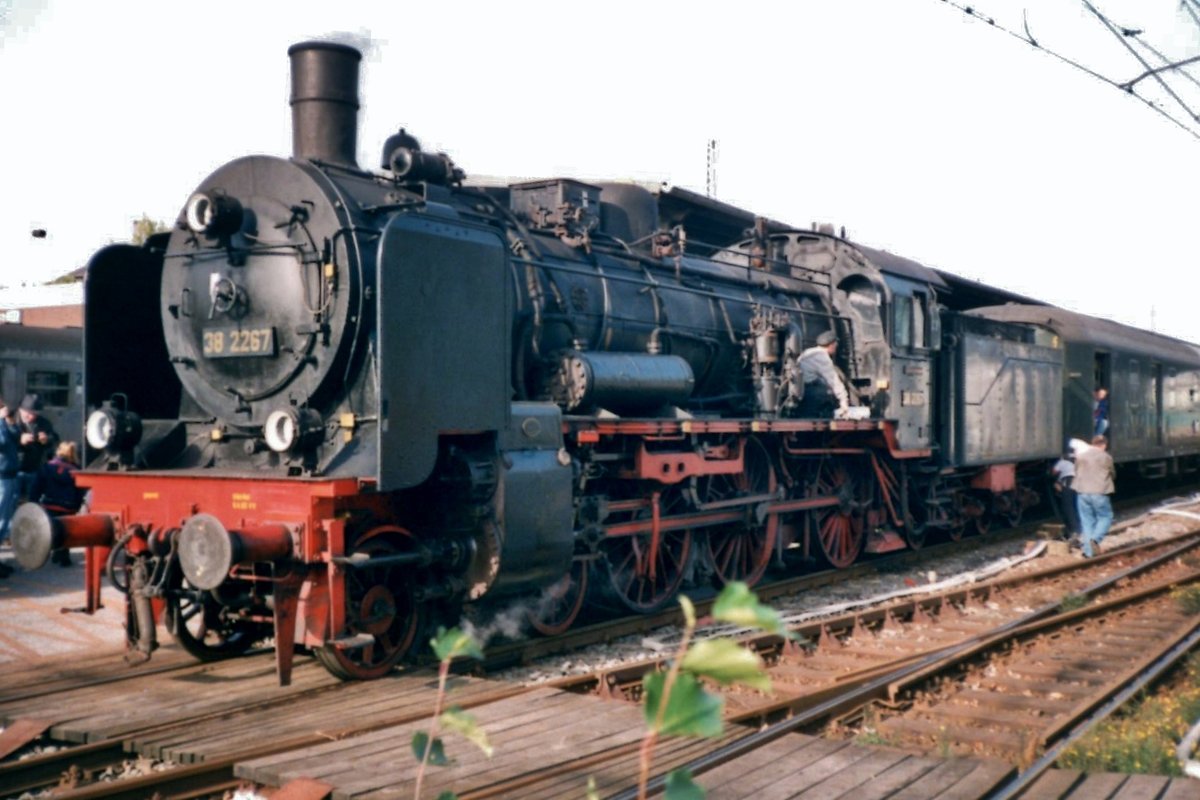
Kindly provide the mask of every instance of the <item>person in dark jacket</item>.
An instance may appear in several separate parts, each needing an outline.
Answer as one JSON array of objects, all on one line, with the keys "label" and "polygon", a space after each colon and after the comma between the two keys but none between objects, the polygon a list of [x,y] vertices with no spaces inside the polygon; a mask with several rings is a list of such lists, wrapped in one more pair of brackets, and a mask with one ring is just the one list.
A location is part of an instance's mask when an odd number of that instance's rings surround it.
[{"label": "person in dark jacket", "polygon": [[[0,397],[0,545],[8,539],[11,519],[15,511],[19,492],[18,473],[20,457],[19,446],[20,431],[15,418],[5,402]],[[0,562],[0,578],[7,577],[13,570],[7,565]]]},{"label": "person in dark jacket", "polygon": [[1078,440],[1073,440],[1068,444],[1068,448],[1061,458],[1051,467],[1051,473],[1054,479],[1054,490],[1058,496],[1058,503],[1064,523],[1064,539],[1069,540],[1081,534],[1082,530],[1078,514],[1077,494],[1073,487],[1075,472],[1076,444],[1084,444]]},{"label": "person in dark jacket", "polygon": [[1093,411],[1094,435],[1107,435],[1109,427],[1109,401],[1107,389],[1100,387],[1095,390],[1094,397]]},{"label": "person in dark jacket", "polygon": [[21,452],[18,473],[21,496],[33,500],[32,487],[35,477],[57,447],[59,439],[50,421],[42,415],[43,405],[39,395],[29,394],[23,398],[19,410],[20,446]]},{"label": "person in dark jacket", "polygon": [[[81,490],[76,486],[75,473],[78,467],[77,446],[73,441],[61,442],[56,449],[55,457],[48,462],[36,473],[30,493],[30,499],[44,507],[46,511],[55,516],[74,514],[79,510],[83,497]],[[72,566],[69,552],[65,547],[53,551],[52,560],[61,566]]]}]

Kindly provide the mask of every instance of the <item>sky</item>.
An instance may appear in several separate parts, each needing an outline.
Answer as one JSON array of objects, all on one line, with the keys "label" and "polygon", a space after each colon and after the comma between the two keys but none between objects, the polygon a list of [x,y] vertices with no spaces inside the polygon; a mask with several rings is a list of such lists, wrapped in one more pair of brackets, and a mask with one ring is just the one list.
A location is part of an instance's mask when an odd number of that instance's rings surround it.
[{"label": "sky", "polygon": [[[855,239],[967,277],[1077,310],[1200,342],[1195,286],[1200,140],[1132,98],[940,0],[811,0],[540,2],[304,2],[0,0],[0,287],[44,281],[83,265],[97,248],[128,238],[135,218],[174,221],[192,189],[221,164],[251,152],[288,156],[291,146],[287,46],[309,38],[330,38],[364,48],[358,152],[360,165],[376,167],[384,138],[403,125],[428,148],[447,151],[469,175],[663,181],[705,191],[707,141],[717,140],[716,198],[801,227],[830,221]],[[981,0],[970,5],[1016,32],[1028,28],[1040,43],[1121,81],[1144,71],[1079,0]],[[1176,0],[1092,0],[1101,11],[1175,58],[1200,54],[1200,28]],[[1200,108],[1200,86],[1173,82]]]}]

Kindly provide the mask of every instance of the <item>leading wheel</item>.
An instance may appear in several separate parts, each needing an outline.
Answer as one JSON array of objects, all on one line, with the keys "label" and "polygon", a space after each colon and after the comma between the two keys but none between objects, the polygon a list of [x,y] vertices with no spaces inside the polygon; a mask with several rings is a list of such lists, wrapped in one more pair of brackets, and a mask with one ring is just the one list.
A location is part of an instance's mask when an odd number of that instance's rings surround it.
[{"label": "leading wheel", "polygon": [[[403,658],[413,645],[419,626],[419,609],[413,594],[413,577],[410,569],[397,565],[371,566],[369,560],[365,566],[346,568],[345,576],[346,621],[353,640],[344,646],[325,645],[313,651],[319,661],[330,673],[344,680],[377,678],[386,674]],[[362,541],[353,551],[373,557],[385,557],[403,552],[402,547],[389,535]]]},{"label": "leading wheel", "polygon": [[[714,582],[720,586],[739,580],[753,587],[762,577],[769,566],[778,531],[778,515],[768,514],[764,518],[723,525],[709,529],[704,538],[704,556],[713,573]],[[744,441],[744,468],[742,473],[706,476],[697,480],[696,493],[701,504],[748,495],[773,495],[778,485],[770,454],[760,440],[753,438]]]},{"label": "leading wheel", "polygon": [[196,588],[181,577],[179,586],[167,594],[165,612],[166,628],[183,649],[197,659],[205,662],[220,660],[242,654],[256,642],[270,635],[270,628],[262,624],[239,619],[230,609],[220,603],[210,591]]},{"label": "leading wheel", "polygon": [[582,559],[574,559],[568,572],[554,584],[547,588],[534,607],[527,612],[530,624],[539,633],[546,636],[558,635],[568,630],[577,618],[583,606],[587,590],[588,562]]}]

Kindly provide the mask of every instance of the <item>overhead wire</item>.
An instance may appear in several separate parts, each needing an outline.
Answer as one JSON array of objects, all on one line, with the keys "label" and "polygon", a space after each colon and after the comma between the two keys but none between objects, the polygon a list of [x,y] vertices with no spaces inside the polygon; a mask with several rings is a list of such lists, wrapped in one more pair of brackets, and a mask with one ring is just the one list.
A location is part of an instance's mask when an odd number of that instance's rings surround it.
[{"label": "overhead wire", "polygon": [[[954,0],[939,0],[970,17],[985,23],[999,31],[1041,51],[1051,57],[1135,98],[1194,138],[1200,140],[1200,127],[1192,127],[1200,122],[1200,118],[1163,80],[1160,73],[1168,71],[1188,76],[1188,80],[1197,81],[1181,67],[1200,61],[1200,57],[1171,62],[1162,55],[1153,50],[1159,57],[1168,62],[1162,69],[1153,67],[1124,40],[1131,37],[1148,49],[1152,49],[1141,37],[1142,30],[1127,28],[1119,28],[1114,25],[1088,2],[1083,0],[1085,6],[1097,16],[1122,42],[1143,65],[1147,71],[1132,81],[1120,82],[1071,57],[1045,46],[1032,35],[1027,15],[1023,18],[1023,32],[1019,32],[1004,25],[991,16],[981,12],[971,5],[965,5]],[[1133,85],[1147,77],[1154,77],[1184,109],[1190,118],[1187,122],[1179,118],[1157,101],[1139,94]],[[1200,0],[1183,0],[1183,5],[1200,26]]]},{"label": "overhead wire", "polygon": [[1121,87],[1132,93],[1133,84],[1145,77],[1152,77],[1169,96],[1195,121],[1200,121],[1200,117],[1195,112],[1170,86],[1162,76],[1161,71],[1155,69],[1146,60],[1127,40],[1141,35],[1143,31],[1123,27],[1119,29],[1114,23],[1103,14],[1088,0],[1082,0],[1084,6],[1098,18],[1101,22],[1141,65],[1148,71],[1131,82],[1126,83]]},{"label": "overhead wire", "polygon": [[[1175,69],[1178,74],[1200,89],[1200,79],[1193,75],[1189,71],[1176,68],[1200,61],[1200,55],[1178,61],[1173,61],[1160,51],[1139,37],[1135,41],[1154,55],[1163,62],[1163,66],[1158,69],[1163,70]],[[1127,85],[1132,86],[1145,75],[1127,82]]]}]

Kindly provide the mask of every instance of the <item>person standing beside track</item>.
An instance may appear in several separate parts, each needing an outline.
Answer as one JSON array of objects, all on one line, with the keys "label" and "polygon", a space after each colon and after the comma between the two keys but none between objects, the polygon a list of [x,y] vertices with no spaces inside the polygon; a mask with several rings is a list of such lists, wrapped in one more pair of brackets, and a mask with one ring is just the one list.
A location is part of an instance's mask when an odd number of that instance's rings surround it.
[{"label": "person standing beside track", "polygon": [[1072,439],[1061,458],[1052,466],[1051,473],[1054,479],[1054,489],[1058,494],[1064,522],[1064,534],[1063,538],[1068,540],[1081,534],[1081,528],[1078,513],[1077,493],[1073,487],[1075,472],[1076,444],[1077,440]]},{"label": "person standing beside track", "polygon": [[1076,471],[1073,487],[1077,494],[1079,519],[1081,524],[1082,553],[1085,558],[1090,558],[1097,554],[1100,542],[1107,533],[1114,518],[1110,497],[1115,491],[1115,467],[1111,455],[1107,453],[1107,439],[1101,434],[1092,439],[1091,446],[1076,455]]},{"label": "person standing beside track", "polygon": [[58,437],[50,421],[41,414],[43,404],[38,394],[28,394],[22,400],[19,411],[20,445],[21,453],[18,474],[20,485],[19,489],[22,497],[32,500],[31,494],[36,476],[49,458],[49,454],[54,452],[58,442]]},{"label": "person standing beside track", "polygon": [[[20,459],[19,442],[19,428],[4,400],[0,397],[0,545],[8,539],[11,519],[15,511],[19,490],[18,471]],[[0,578],[5,578],[12,572],[12,568],[0,562]]]}]

